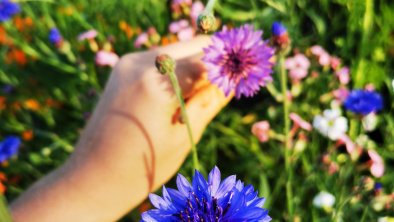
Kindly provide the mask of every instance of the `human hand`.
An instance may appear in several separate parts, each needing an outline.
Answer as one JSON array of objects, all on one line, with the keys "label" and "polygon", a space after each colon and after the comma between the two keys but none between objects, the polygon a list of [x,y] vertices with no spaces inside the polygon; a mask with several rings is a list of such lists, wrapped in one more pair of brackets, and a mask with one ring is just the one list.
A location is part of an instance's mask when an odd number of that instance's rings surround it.
[{"label": "human hand", "polygon": [[[195,140],[199,140],[206,126],[229,100],[216,86],[210,85],[204,74],[204,68],[200,60],[202,49],[210,43],[209,37],[198,37],[191,41],[179,43],[145,52],[134,53],[123,56],[113,71],[98,105],[78,143],[74,153],[64,166],[36,184],[31,190],[38,192],[41,206],[34,204],[34,194],[27,194],[13,205],[13,213],[16,221],[26,221],[21,218],[28,208],[30,199],[31,214],[41,215],[37,221],[85,221],[114,221],[145,199],[148,193],[153,191],[172,177],[183,162],[190,150],[191,145],[187,133],[186,125],[179,121],[179,105],[168,77],[160,74],[154,66],[155,57],[160,54],[168,54],[178,62],[176,71],[186,102],[186,107]],[[45,211],[49,202],[53,211],[50,215],[41,211]]]}]

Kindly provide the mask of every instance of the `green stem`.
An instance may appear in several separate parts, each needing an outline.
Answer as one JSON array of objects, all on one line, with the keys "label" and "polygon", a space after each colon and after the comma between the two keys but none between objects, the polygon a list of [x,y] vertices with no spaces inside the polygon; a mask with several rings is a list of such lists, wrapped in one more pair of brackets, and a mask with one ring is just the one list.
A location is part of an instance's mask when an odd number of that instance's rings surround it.
[{"label": "green stem", "polygon": [[216,0],[209,0],[205,8],[204,12],[213,12],[213,9],[216,2]]},{"label": "green stem", "polygon": [[12,220],[11,216],[7,207],[6,201],[3,195],[2,197],[1,195],[0,200],[0,221],[5,222],[12,222]]},{"label": "green stem", "polygon": [[372,31],[374,18],[374,1],[372,0],[365,0],[365,10],[363,20],[363,25],[361,41],[361,46],[360,50],[359,55],[356,71],[354,77],[354,83],[355,87],[362,87],[363,84],[365,84],[365,72],[367,64],[367,62],[366,57],[368,53],[367,49],[369,49],[370,45],[369,43],[371,31]]},{"label": "green stem", "polygon": [[267,84],[266,88],[268,91],[274,98],[277,102],[282,102],[283,100],[282,96],[275,87],[272,83],[268,83],[270,84]]},{"label": "green stem", "polygon": [[172,73],[168,73],[177,98],[180,104],[181,112],[183,120],[185,123],[187,127],[188,134],[192,147],[192,155],[194,168],[199,171],[199,162],[198,157],[197,148],[194,141],[190,123],[189,120],[186,110],[184,101],[182,97],[182,93],[176,76],[174,72],[170,72]]},{"label": "green stem", "polygon": [[293,176],[291,160],[291,154],[290,139],[289,137],[290,127],[289,110],[290,102],[287,95],[287,73],[285,69],[285,65],[284,61],[285,59],[282,53],[279,57],[279,64],[281,80],[281,84],[283,101],[283,109],[284,117],[283,115],[284,123],[285,146],[285,152],[284,150],[285,158],[285,166],[287,175],[286,190],[287,202],[287,206],[289,213],[289,221],[292,221],[294,212],[293,209],[293,200],[292,182]]},{"label": "green stem", "polygon": [[356,139],[357,135],[359,135],[359,131],[360,127],[359,120],[357,119],[351,119],[350,124],[349,135],[351,139]]},{"label": "green stem", "polygon": [[369,209],[367,205],[365,208],[360,222],[362,222],[366,221],[367,215],[368,215],[368,211]]}]

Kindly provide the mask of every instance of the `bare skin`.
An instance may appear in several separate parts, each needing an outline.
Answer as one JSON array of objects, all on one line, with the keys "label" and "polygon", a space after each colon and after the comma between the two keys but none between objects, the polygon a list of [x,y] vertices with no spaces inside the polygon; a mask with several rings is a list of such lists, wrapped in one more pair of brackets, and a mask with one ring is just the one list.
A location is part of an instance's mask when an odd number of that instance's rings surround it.
[{"label": "bare skin", "polygon": [[191,41],[175,44],[145,52],[129,54],[122,57],[114,69],[94,113],[77,143],[75,151],[65,164],[37,182],[10,205],[14,222],[104,222],[115,221],[142,202],[150,192],[154,191],[171,178],[177,171],[190,151],[191,144],[188,139],[186,125],[179,122],[179,106],[167,76],[160,75],[154,66],[155,57],[159,54],[167,53],[177,61],[177,75],[187,103],[187,110],[190,120],[194,137],[199,140],[206,126],[229,101],[217,87],[209,84],[204,75],[204,68],[200,61],[202,49],[210,43],[209,37],[199,37]]}]

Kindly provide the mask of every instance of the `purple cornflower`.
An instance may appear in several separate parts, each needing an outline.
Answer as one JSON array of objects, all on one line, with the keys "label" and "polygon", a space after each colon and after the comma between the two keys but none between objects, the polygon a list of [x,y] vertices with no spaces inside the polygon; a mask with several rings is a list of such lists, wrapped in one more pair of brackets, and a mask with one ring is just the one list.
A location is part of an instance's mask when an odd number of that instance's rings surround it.
[{"label": "purple cornflower", "polygon": [[49,41],[53,44],[57,45],[61,43],[63,39],[63,38],[60,32],[57,28],[51,28],[49,34],[48,39],[49,37]]},{"label": "purple cornflower", "polygon": [[9,0],[0,0],[0,22],[3,22],[9,20],[11,17],[20,12],[20,8],[19,4],[16,3]]},{"label": "purple cornflower", "polygon": [[176,181],[178,190],[163,187],[163,198],[154,194],[150,194],[149,197],[152,203],[157,209],[150,210],[142,214],[142,222],[171,222],[175,221],[179,222],[196,221],[212,222],[219,221],[238,221],[261,222],[267,222],[271,220],[266,209],[262,209],[265,199],[258,197],[258,193],[251,185],[245,186],[240,180],[236,181],[235,175],[229,177],[222,181],[220,172],[218,168],[214,166],[208,177],[208,181],[204,178],[200,172],[196,170],[191,185],[186,178],[179,174]]},{"label": "purple cornflower", "polygon": [[8,159],[12,156],[17,152],[19,147],[21,143],[21,139],[19,137],[13,136],[7,136],[4,140],[0,142],[0,163],[3,162]]},{"label": "purple cornflower", "polygon": [[213,83],[219,86],[227,96],[235,89],[235,95],[238,99],[242,95],[249,97],[253,95],[259,90],[261,86],[265,86],[267,82],[272,80],[271,76],[273,63],[270,60],[274,53],[274,49],[268,46],[266,42],[261,39],[263,31],[255,31],[251,25],[244,25],[239,28],[229,30],[225,26],[222,31],[215,33],[212,37],[213,44],[204,49],[205,54],[202,59],[205,63],[208,69],[208,79]]},{"label": "purple cornflower", "polygon": [[365,115],[370,114],[368,113],[380,111],[383,107],[383,100],[380,94],[374,91],[362,90],[358,89],[360,90],[355,90],[351,91],[349,95],[346,99],[344,103],[344,106],[346,109],[358,114]]}]

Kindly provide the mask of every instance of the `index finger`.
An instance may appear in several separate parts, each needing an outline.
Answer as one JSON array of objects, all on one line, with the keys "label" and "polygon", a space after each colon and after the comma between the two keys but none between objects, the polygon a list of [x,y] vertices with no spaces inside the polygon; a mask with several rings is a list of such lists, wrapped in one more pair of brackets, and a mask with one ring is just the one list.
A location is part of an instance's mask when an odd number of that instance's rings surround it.
[{"label": "index finger", "polygon": [[199,35],[191,40],[179,42],[165,46],[157,48],[152,50],[152,52],[158,55],[161,54],[167,54],[173,58],[175,60],[180,60],[197,54],[201,54],[203,52],[202,49],[210,44],[211,41],[208,35]]}]

